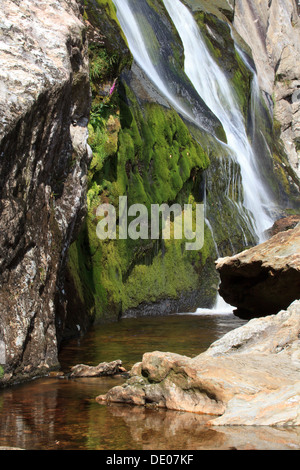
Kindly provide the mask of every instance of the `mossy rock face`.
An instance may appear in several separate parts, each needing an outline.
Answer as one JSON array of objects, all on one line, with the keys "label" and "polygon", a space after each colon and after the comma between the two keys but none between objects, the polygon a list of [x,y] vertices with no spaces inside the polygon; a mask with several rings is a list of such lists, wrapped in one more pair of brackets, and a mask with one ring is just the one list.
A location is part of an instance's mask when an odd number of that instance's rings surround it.
[{"label": "mossy rock face", "polygon": [[116,8],[112,0],[79,0],[82,6],[84,19],[88,20],[88,25],[89,40],[100,45],[102,44],[110,54],[117,54],[120,58],[120,71],[124,65],[131,62],[131,57],[126,38],[120,26],[116,13]]},{"label": "mossy rock face", "polygon": [[299,211],[300,203],[300,180],[291,166],[289,162],[288,157],[285,152],[283,143],[281,140],[281,128],[277,121],[274,121],[271,130],[267,135],[267,142],[273,158],[272,161],[272,172],[271,174],[273,177],[270,184],[278,200],[282,201],[281,207],[284,209],[290,209],[295,211]]},{"label": "mossy rock face", "polygon": [[[119,86],[119,105],[117,109],[112,105],[108,119],[99,118],[98,124],[91,129],[90,142],[94,151],[94,157],[90,170],[88,200],[89,211],[85,227],[77,241],[71,248],[69,267],[81,300],[88,308],[89,316],[97,321],[119,318],[124,312],[138,307],[146,300],[153,304],[168,299],[181,299],[184,293],[192,298],[191,293],[198,290],[200,281],[199,272],[207,260],[207,246],[200,252],[186,252],[184,244],[186,240],[114,240],[100,241],[95,233],[99,220],[95,215],[98,204],[108,202],[118,208],[118,196],[127,195],[129,206],[136,203],[143,204],[150,209],[151,204],[194,204],[202,202],[198,192],[203,172],[209,165],[208,156],[191,135],[183,121],[174,110],[163,108],[153,103],[147,103],[141,108],[129,87],[124,83]],[[107,148],[107,141],[112,139],[114,143]],[[101,137],[105,135],[101,145]],[[100,136],[97,141],[97,131]]]},{"label": "mossy rock face", "polygon": [[[244,207],[243,213],[239,208],[243,200],[243,191],[241,183],[240,167],[226,156],[215,154],[210,157],[211,161],[211,165],[206,174],[207,209],[211,226],[213,231],[215,242],[218,248],[218,256],[222,257],[231,256],[242,251],[247,248],[253,246],[257,243],[257,237],[254,229],[251,225],[251,216]],[[227,178],[222,177],[227,172]]]},{"label": "mossy rock face", "polygon": [[[131,56],[115,15],[115,10],[111,1],[87,0],[85,6],[89,21],[105,35],[103,44],[91,43],[90,57],[93,103],[89,129],[93,157],[88,177],[88,213],[85,224],[77,240],[70,249],[68,271],[80,303],[86,310],[91,321],[109,321],[128,316],[193,310],[199,306],[209,308],[214,305],[219,279],[214,263],[218,256],[231,255],[257,243],[254,236],[237,207],[227,196],[230,192],[234,200],[242,202],[243,196],[241,186],[231,187],[228,173],[232,172],[236,182],[241,174],[238,165],[233,163],[215,137],[225,140],[221,124],[201,101],[183,71],[183,47],[161,0],[149,0],[135,3],[138,13],[142,15],[152,43],[153,61],[157,60],[156,49],[165,43],[163,66],[170,78],[185,94],[209,123],[208,127],[196,129],[176,112],[142,74],[137,65],[131,63]],[[128,205],[143,203],[149,210],[152,204],[199,204],[205,200],[210,222],[205,228],[205,242],[201,251],[189,252],[184,248],[185,240],[99,240],[96,231],[99,219],[96,215],[97,207],[103,203],[110,203],[118,210],[120,196],[128,196]],[[252,76],[235,49],[229,26],[230,9],[223,0],[211,2],[186,0],[186,4],[191,8],[213,55],[232,83],[251,136],[250,92]],[[262,158],[262,172],[270,177],[270,186],[279,198],[291,188],[278,146],[278,169],[270,155]],[[272,119],[260,110],[258,122],[271,149],[276,155],[277,147],[271,147],[273,136]],[[154,23],[163,26],[155,32],[159,37],[165,24],[164,40],[158,41],[151,28]],[[256,145],[261,146],[262,142],[257,140]]]}]

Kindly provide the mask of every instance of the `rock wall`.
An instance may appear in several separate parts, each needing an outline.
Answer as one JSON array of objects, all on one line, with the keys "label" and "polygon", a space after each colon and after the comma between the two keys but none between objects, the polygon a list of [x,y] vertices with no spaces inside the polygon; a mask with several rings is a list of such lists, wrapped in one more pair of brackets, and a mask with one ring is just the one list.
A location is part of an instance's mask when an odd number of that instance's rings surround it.
[{"label": "rock wall", "polygon": [[90,154],[87,144],[87,125],[90,108],[89,70],[85,27],[81,20],[76,0],[60,1],[46,0],[42,2],[30,0],[18,1],[2,0],[0,15],[0,113],[2,117],[0,124],[0,334],[0,383],[5,384],[36,375],[56,366],[60,336],[56,334],[63,329],[65,305],[63,288],[67,250],[85,214],[86,177]]},{"label": "rock wall", "polygon": [[249,46],[251,47],[255,64],[257,69],[261,89],[265,92],[266,100],[274,113],[274,117],[281,126],[281,135],[287,155],[292,166],[299,176],[300,172],[300,66],[299,58],[300,50],[300,31],[299,6],[297,0],[272,0],[268,2],[259,0],[236,0],[234,10],[234,25],[237,31]]}]

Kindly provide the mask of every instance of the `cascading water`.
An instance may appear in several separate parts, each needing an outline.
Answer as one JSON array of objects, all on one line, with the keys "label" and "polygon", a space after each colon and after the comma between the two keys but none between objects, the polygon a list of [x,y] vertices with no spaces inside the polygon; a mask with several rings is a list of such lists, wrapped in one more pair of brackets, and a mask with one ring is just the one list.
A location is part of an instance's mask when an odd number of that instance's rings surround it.
[{"label": "cascading water", "polygon": [[[225,302],[225,300],[218,294],[217,293],[217,298],[214,307],[211,309],[198,308],[196,312],[196,315],[209,315],[233,313],[233,307]],[[215,248],[218,258],[220,258],[220,255],[217,244],[215,241],[213,229],[209,221],[206,217],[205,222],[211,233],[213,241],[214,239]]]},{"label": "cascading water", "polygon": [[144,33],[130,7],[130,0],[113,0],[115,5],[117,8],[117,16],[128,43],[130,49],[136,62],[147,75],[169,102],[171,105],[187,119],[193,121],[194,119],[192,115],[187,108],[184,107],[179,101],[177,97],[170,92],[170,88],[163,77],[154,65],[147,48]]},{"label": "cascading water", "polygon": [[[178,0],[164,0],[165,6],[175,26],[183,44],[185,57],[185,72],[200,97],[222,124],[227,138],[227,144],[221,143],[226,148],[226,152],[232,160],[240,166],[241,174],[241,183],[243,190],[243,199],[231,201],[237,206],[249,229],[260,243],[264,240],[264,232],[271,227],[274,221],[270,214],[271,200],[260,177],[260,172],[255,153],[248,139],[244,119],[235,97],[234,91],[225,75],[211,55],[201,35],[198,25],[189,9]],[[153,62],[149,53],[144,31],[130,6],[130,0],[113,0],[117,9],[117,15],[131,51],[135,60],[151,81],[165,97],[173,107],[187,119],[199,125],[191,110],[184,106],[175,94],[171,92],[171,88],[159,69]],[[232,307],[227,305],[218,295],[215,307],[212,312],[220,311],[224,312],[232,311]],[[212,228],[207,219],[207,223],[214,237]]]},{"label": "cascading water", "polygon": [[185,71],[199,94],[208,106],[220,120],[226,133],[228,145],[232,158],[238,162],[241,169],[244,192],[244,205],[252,214],[255,230],[260,242],[265,240],[264,233],[274,222],[269,214],[270,204],[270,197],[267,193],[260,178],[260,174],[255,155],[248,140],[243,117],[235,98],[233,90],[225,75],[211,55],[202,37],[198,26],[191,12],[178,0],[164,0],[165,6],[181,38],[185,52]]}]

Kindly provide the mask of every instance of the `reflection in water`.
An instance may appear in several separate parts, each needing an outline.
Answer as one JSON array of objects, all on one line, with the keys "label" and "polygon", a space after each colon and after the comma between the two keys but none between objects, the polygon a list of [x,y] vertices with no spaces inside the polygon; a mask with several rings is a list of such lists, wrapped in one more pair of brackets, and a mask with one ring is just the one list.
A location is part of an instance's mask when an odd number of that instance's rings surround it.
[{"label": "reflection in water", "polygon": [[[97,404],[95,397],[106,392],[111,388],[124,382],[123,377],[83,379],[49,378],[41,379],[0,392],[0,445],[26,449],[101,450],[170,450],[227,449],[233,448],[244,449],[300,449],[300,432],[298,428],[284,430],[268,428],[211,428],[205,425],[209,417],[188,413],[142,408],[135,408],[122,405],[105,406]],[[232,316],[214,317],[174,316],[165,318],[148,318],[137,320],[125,320],[117,324],[95,328],[85,337],[67,344],[61,354],[61,363],[64,371],[68,371],[70,367],[78,363],[85,363],[96,365],[100,362],[121,358],[128,369],[134,363],[140,361],[144,352],[157,349],[195,356],[228,331],[244,323]]]},{"label": "reflection in water", "polygon": [[215,341],[231,330],[246,323],[233,315],[218,315],[204,316],[192,315],[172,315],[164,317],[149,317],[133,319],[125,319],[114,325],[109,324],[96,327],[87,335],[80,339],[69,342],[64,348],[60,357],[60,362],[63,370],[67,370],[71,365],[82,363],[89,365],[96,365],[104,361],[110,362],[120,358],[125,368],[130,369],[135,363],[140,362],[144,353],[157,350],[164,352],[172,352],[192,357],[196,356],[203,352]]},{"label": "reflection in water", "polygon": [[141,442],[143,450],[222,450],[233,449],[246,450],[299,449],[300,429],[296,427],[288,430],[268,427],[259,428],[251,427],[210,427],[205,424],[212,416],[203,416],[192,413],[176,412],[162,410],[158,411],[148,410],[144,408],[115,405],[108,408],[113,416],[124,421],[128,426],[131,436],[135,442]]}]

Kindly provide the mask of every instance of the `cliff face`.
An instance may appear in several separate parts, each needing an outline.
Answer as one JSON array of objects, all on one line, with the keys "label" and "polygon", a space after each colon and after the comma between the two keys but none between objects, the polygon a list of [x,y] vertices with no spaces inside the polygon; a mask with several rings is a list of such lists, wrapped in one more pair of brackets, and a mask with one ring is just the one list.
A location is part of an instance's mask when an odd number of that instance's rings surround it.
[{"label": "cliff face", "polygon": [[261,88],[268,97],[269,105],[273,111],[274,104],[274,116],[281,126],[281,135],[290,163],[299,176],[300,172],[300,82],[300,65],[299,61],[300,47],[300,33],[299,8],[297,0],[272,0],[268,2],[259,0],[235,0],[234,25],[236,29],[251,49],[257,70]]},{"label": "cliff face", "polygon": [[90,92],[87,47],[84,25],[79,19],[78,7],[76,1],[21,1],[5,0],[1,2],[0,21],[0,84],[0,160],[0,376],[0,382],[6,383],[41,373],[57,365],[58,335],[64,321],[64,272],[68,248],[85,213],[87,165],[90,157],[87,142],[87,126],[90,104]]}]

